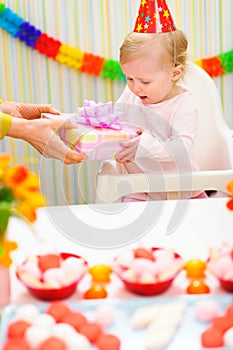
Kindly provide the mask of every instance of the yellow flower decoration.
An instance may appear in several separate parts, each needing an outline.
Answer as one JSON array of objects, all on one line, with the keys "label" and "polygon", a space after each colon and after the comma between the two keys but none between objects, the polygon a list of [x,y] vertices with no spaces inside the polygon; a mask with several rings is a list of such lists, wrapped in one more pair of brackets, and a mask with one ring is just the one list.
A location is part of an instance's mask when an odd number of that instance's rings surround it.
[{"label": "yellow flower decoration", "polygon": [[18,247],[16,242],[12,241],[5,240],[3,243],[4,244],[0,246],[0,265],[1,265],[6,268],[9,268],[12,263],[12,260],[10,256],[11,251],[18,249],[16,248]]},{"label": "yellow flower decoration", "polygon": [[10,163],[11,159],[10,155],[6,153],[1,153],[0,156],[0,168],[4,168],[3,169],[8,167]]},{"label": "yellow flower decoration", "polygon": [[11,158],[10,158],[9,154],[5,153],[1,153],[0,156],[0,177],[2,177],[4,172],[4,169],[8,167],[10,163]]},{"label": "yellow flower decoration", "polygon": [[0,154],[0,264],[9,267],[12,261],[9,253],[17,247],[16,243],[8,241],[5,239],[8,223],[11,216],[17,216],[23,219],[28,223],[33,223],[36,219],[36,209],[47,204],[46,198],[39,192],[39,179],[37,175],[33,173],[24,165],[18,165],[10,166],[11,157],[7,154]]}]

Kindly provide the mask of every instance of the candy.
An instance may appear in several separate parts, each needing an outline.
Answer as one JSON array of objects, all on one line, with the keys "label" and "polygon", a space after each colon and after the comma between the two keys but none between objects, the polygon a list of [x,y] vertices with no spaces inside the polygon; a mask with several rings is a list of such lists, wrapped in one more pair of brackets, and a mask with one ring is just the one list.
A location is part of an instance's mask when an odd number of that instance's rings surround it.
[{"label": "candy", "polygon": [[185,268],[187,276],[187,277],[194,278],[201,278],[205,277],[206,263],[203,261],[199,259],[191,259],[193,260],[189,260],[185,265]]},{"label": "candy", "polygon": [[55,337],[51,337],[47,339],[39,346],[38,350],[50,350],[54,349],[59,350],[67,350],[67,346],[66,345],[62,340]]},{"label": "candy", "polygon": [[65,259],[61,262],[61,266],[65,269],[64,270],[68,272],[73,271],[83,270],[85,267],[85,261],[81,258],[71,257],[69,257]]},{"label": "candy", "polygon": [[80,330],[83,325],[87,323],[87,319],[86,318],[82,313],[78,312],[71,312],[67,315],[64,316],[61,321],[68,324],[69,325],[73,327],[78,331]]},{"label": "candy", "polygon": [[224,333],[223,338],[225,346],[227,346],[233,348],[233,327],[230,328]]},{"label": "candy", "polygon": [[31,325],[30,323],[22,320],[18,320],[10,324],[8,328],[7,334],[9,338],[19,338],[23,337],[26,331]]},{"label": "candy", "polygon": [[112,269],[107,265],[102,264],[93,266],[89,269],[89,273],[90,273],[94,282],[100,282],[105,283],[110,282],[110,275],[112,271]]},{"label": "candy", "polygon": [[99,350],[110,350],[108,349],[115,350],[119,350],[121,345],[120,340],[117,336],[110,334],[101,334],[98,339],[96,344]]},{"label": "candy", "polygon": [[142,328],[146,327],[150,323],[157,318],[161,310],[161,305],[151,305],[147,307],[142,307],[135,310],[132,315],[130,321],[132,327],[135,328]]},{"label": "candy", "polygon": [[130,282],[137,282],[137,276],[135,272],[130,269],[129,269],[127,270],[126,270],[121,273],[121,277],[122,279],[127,281]]},{"label": "candy", "polygon": [[95,343],[97,339],[100,335],[102,332],[102,330],[99,324],[92,322],[94,323],[90,323],[86,322],[80,329],[79,332],[88,338],[88,339],[91,343]]},{"label": "candy", "polygon": [[62,322],[58,322],[54,327],[52,331],[52,335],[62,340],[68,338],[66,337],[72,336],[76,334],[76,330],[70,325]]},{"label": "candy", "polygon": [[153,254],[150,250],[143,248],[138,248],[136,249],[135,249],[134,253],[134,257],[137,258],[141,258],[148,259],[152,261],[155,261],[155,258]]},{"label": "candy", "polygon": [[172,266],[171,264],[169,267],[165,266],[164,267],[162,270],[158,275],[158,281],[162,282],[163,281],[170,280],[168,279],[173,279],[182,268],[183,267],[183,263],[177,259],[179,261],[175,261]]},{"label": "candy", "polygon": [[220,311],[219,305],[213,300],[202,300],[204,301],[200,301],[195,304],[195,315],[197,319],[201,321],[206,322],[213,320],[215,317],[219,315]]},{"label": "candy", "polygon": [[166,248],[154,248],[153,250],[152,248],[153,253],[153,257],[154,255],[155,259],[160,258],[161,260],[164,259],[169,260],[170,258],[170,260],[174,258],[174,253],[172,249]]},{"label": "candy", "polygon": [[38,258],[38,265],[39,267],[42,272],[46,271],[48,269],[60,267],[60,259],[59,255],[55,254],[48,254],[44,255],[40,255]]},{"label": "candy", "polygon": [[214,347],[221,347],[224,345],[223,340],[222,332],[214,328],[209,328],[201,334],[201,342],[203,347],[211,348]]},{"label": "candy", "polygon": [[[104,325],[88,320],[84,314],[78,311],[73,311],[66,303],[59,301],[54,301],[49,304],[45,313],[40,313],[33,308],[31,304],[26,305],[26,309],[32,312],[35,316],[31,324],[22,320],[16,320],[8,325],[7,334],[7,338],[4,344],[4,350],[57,350],[77,350],[106,349],[105,345],[113,350],[118,350],[120,342],[118,338],[112,335],[106,335],[102,339],[103,330]],[[112,319],[114,310],[111,304],[106,305],[102,304],[96,314],[105,318],[110,315],[111,321],[108,320],[108,326],[113,321]],[[20,307],[15,309],[21,316],[24,307]],[[101,338],[100,347],[98,347],[97,342]],[[92,320],[94,319],[95,315],[93,315]],[[99,313],[102,309],[102,314]],[[16,338],[9,338],[11,337],[18,337]],[[105,323],[106,326],[106,318]]]},{"label": "candy", "polygon": [[134,252],[132,251],[129,251],[125,252],[119,255],[116,259],[116,266],[119,265],[124,268],[128,268],[131,262],[134,258]]},{"label": "candy", "polygon": [[68,347],[69,350],[91,350],[92,348],[88,340],[84,335],[77,333],[74,335],[70,336],[67,338],[66,339],[66,343]]},{"label": "candy", "polygon": [[233,249],[231,244],[224,242],[219,249],[210,248],[210,256],[208,262],[208,269],[216,276],[220,279],[220,283],[222,279],[223,280],[229,281],[229,285],[227,286],[223,285],[223,286],[226,290],[231,291],[233,290]]},{"label": "candy", "polygon": [[231,257],[232,256],[221,256],[219,259],[213,262],[210,261],[208,266],[210,270],[214,271],[214,272],[217,276],[225,279],[225,274],[231,273],[233,269],[233,261]]},{"label": "candy", "polygon": [[32,275],[26,272],[24,272],[18,271],[18,275],[21,280],[28,286],[35,288],[43,288],[43,283]]},{"label": "candy", "polygon": [[[62,289],[63,287],[67,287],[73,284],[77,284],[83,276],[87,269],[87,264],[82,258],[74,256],[68,253],[62,253],[58,254],[49,254],[33,257],[29,259],[24,263],[20,265],[17,269],[17,275],[22,282],[29,288],[40,289],[44,290],[55,289]],[[42,291],[42,298],[47,298],[43,295],[43,291]],[[52,297],[48,294],[49,301]],[[71,291],[72,294],[72,288]]]},{"label": "candy", "polygon": [[168,345],[171,339],[174,334],[174,329],[168,328],[164,329],[160,329],[160,330],[158,333],[154,332],[149,332],[146,337],[144,344],[145,348],[149,350],[151,349],[152,350],[164,348]]},{"label": "candy", "polygon": [[55,318],[48,314],[44,314],[40,313],[36,318],[33,323],[35,324],[33,325],[39,326],[43,328],[46,328],[51,330],[55,324],[56,323]]},{"label": "candy", "polygon": [[107,292],[105,288],[100,284],[95,284],[91,286],[83,295],[85,299],[93,299],[106,298],[107,296]]},{"label": "candy", "polygon": [[147,274],[148,273],[153,274],[151,275],[156,274],[157,270],[158,270],[157,265],[157,264],[150,260],[141,258],[135,258],[131,263],[129,267],[138,277],[142,277],[146,271]]},{"label": "candy", "polygon": [[101,305],[96,307],[94,315],[94,319],[96,323],[103,327],[107,327],[111,325],[113,323],[115,316],[115,311],[116,311],[113,305],[108,304],[106,305]]},{"label": "candy", "polygon": [[71,312],[71,309],[64,303],[57,301],[53,301],[49,306],[46,312],[52,316],[56,321],[57,322],[61,322],[63,318]]},{"label": "candy", "polygon": [[26,304],[18,307],[16,311],[16,319],[21,319],[29,322],[30,323],[39,316],[39,312],[38,308],[34,305],[30,304]]},{"label": "candy", "polygon": [[26,341],[27,340],[21,339],[7,339],[3,346],[3,350],[31,350],[30,346],[29,345]]},{"label": "candy", "polygon": [[49,338],[50,334],[50,333],[49,329],[47,329],[37,326],[32,326],[28,328],[27,329],[25,333],[25,338],[28,343],[33,349],[38,347],[42,342],[48,338]]},{"label": "candy", "polygon": [[50,288],[58,288],[62,287],[63,283],[63,282],[65,279],[65,272],[63,269],[59,268],[50,268],[46,270],[43,275],[43,279],[46,285]]},{"label": "candy", "polygon": [[187,288],[186,291],[188,294],[201,294],[210,293],[210,288],[201,280],[196,279],[192,281],[191,282]]},{"label": "candy", "polygon": [[20,268],[20,273],[27,273],[34,277],[34,278],[39,279],[41,278],[41,274],[42,274],[40,269],[36,262],[38,260],[34,259],[31,259],[33,260],[27,260]]},{"label": "candy", "polygon": [[215,318],[212,322],[212,326],[217,329],[221,332],[223,333],[224,332],[230,328],[233,327],[233,318],[225,315],[225,316]]},{"label": "candy", "polygon": [[[122,254],[115,258],[112,266],[114,271],[123,281],[128,289],[136,293],[146,295],[151,295],[159,293],[161,287],[161,292],[168,288],[176,276],[181,270],[183,268],[184,264],[180,256],[169,249],[157,248],[146,248],[141,246],[137,248]],[[160,283],[161,282],[170,282],[166,284]]]},{"label": "candy", "polygon": [[148,272],[149,273],[144,273],[140,278],[139,276],[138,281],[143,284],[151,284],[156,283],[156,279],[157,280],[155,276],[152,273]]}]

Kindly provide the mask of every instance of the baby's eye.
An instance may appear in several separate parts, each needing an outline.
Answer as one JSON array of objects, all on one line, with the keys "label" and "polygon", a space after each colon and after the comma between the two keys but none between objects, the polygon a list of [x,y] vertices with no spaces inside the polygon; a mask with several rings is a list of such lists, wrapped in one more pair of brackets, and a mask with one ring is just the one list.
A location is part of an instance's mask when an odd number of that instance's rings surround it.
[{"label": "baby's eye", "polygon": [[142,81],[142,84],[146,85],[150,83],[151,82],[146,81]]},{"label": "baby's eye", "polygon": [[133,81],[133,79],[129,77],[125,78],[128,80],[126,81]]}]

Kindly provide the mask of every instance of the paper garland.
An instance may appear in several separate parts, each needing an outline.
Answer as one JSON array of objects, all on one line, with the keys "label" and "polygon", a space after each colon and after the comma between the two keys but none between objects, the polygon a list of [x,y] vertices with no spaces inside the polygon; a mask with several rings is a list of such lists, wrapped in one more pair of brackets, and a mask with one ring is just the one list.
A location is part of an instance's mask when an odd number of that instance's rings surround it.
[{"label": "paper garland", "polygon": [[[119,61],[109,59],[90,53],[83,52],[76,48],[60,42],[37,29],[32,25],[24,20],[8,8],[3,4],[0,4],[0,27],[13,36],[24,42],[28,46],[39,51],[40,53],[72,68],[80,71],[80,72],[102,77],[104,79],[108,78],[112,80],[125,81],[125,77],[120,66]],[[212,78],[217,77],[224,74],[233,72],[233,50],[231,50],[214,57],[202,59],[194,62],[202,67]]]}]

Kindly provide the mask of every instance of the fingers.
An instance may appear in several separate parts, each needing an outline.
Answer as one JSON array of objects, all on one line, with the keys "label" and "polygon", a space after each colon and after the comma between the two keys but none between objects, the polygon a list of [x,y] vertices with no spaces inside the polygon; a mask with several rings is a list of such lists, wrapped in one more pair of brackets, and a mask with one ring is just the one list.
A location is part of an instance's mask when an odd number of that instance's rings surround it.
[{"label": "fingers", "polygon": [[36,104],[24,103],[20,103],[17,105],[17,109],[20,116],[27,119],[38,119],[41,117],[41,113],[47,113],[56,114],[60,114],[60,112],[51,105],[47,104]]},{"label": "fingers", "polygon": [[88,158],[89,157],[85,154],[76,152],[72,150],[65,145],[56,134],[55,134],[50,137],[50,138],[42,152],[41,152],[44,157],[49,158],[54,158],[59,160],[66,164],[75,164],[79,163]]},{"label": "fingers", "polygon": [[45,120],[47,125],[48,125],[55,131],[61,128],[71,129],[74,128],[78,128],[78,126],[73,124],[72,123],[70,119],[59,119],[61,120],[55,119],[42,119]]},{"label": "fingers", "polygon": [[117,162],[122,163],[126,162],[130,162],[134,160],[135,154],[136,153],[131,151],[133,150],[130,148],[125,148],[122,152],[118,153],[115,158]]},{"label": "fingers", "polygon": [[40,108],[41,113],[49,113],[57,115],[61,114],[61,112],[52,106],[50,105],[38,105],[39,110]]},{"label": "fingers", "polygon": [[126,148],[134,146],[135,142],[133,138],[132,140],[122,141],[119,142],[119,145],[124,148]]},{"label": "fingers", "polygon": [[89,157],[85,154],[80,153],[70,150],[69,148],[67,152],[67,153],[64,160],[63,160],[65,164],[69,165],[70,164],[74,164],[79,163],[87,159]]},{"label": "fingers", "polygon": [[132,162],[135,158],[135,156],[138,146],[138,144],[140,140],[140,136],[137,137],[131,140],[123,141],[119,142],[120,146],[124,148],[122,151],[117,154],[115,158],[117,162],[122,163],[128,162]]},{"label": "fingers", "polygon": [[139,135],[140,135],[145,131],[143,129],[139,129],[135,131],[137,132],[136,133]]}]

